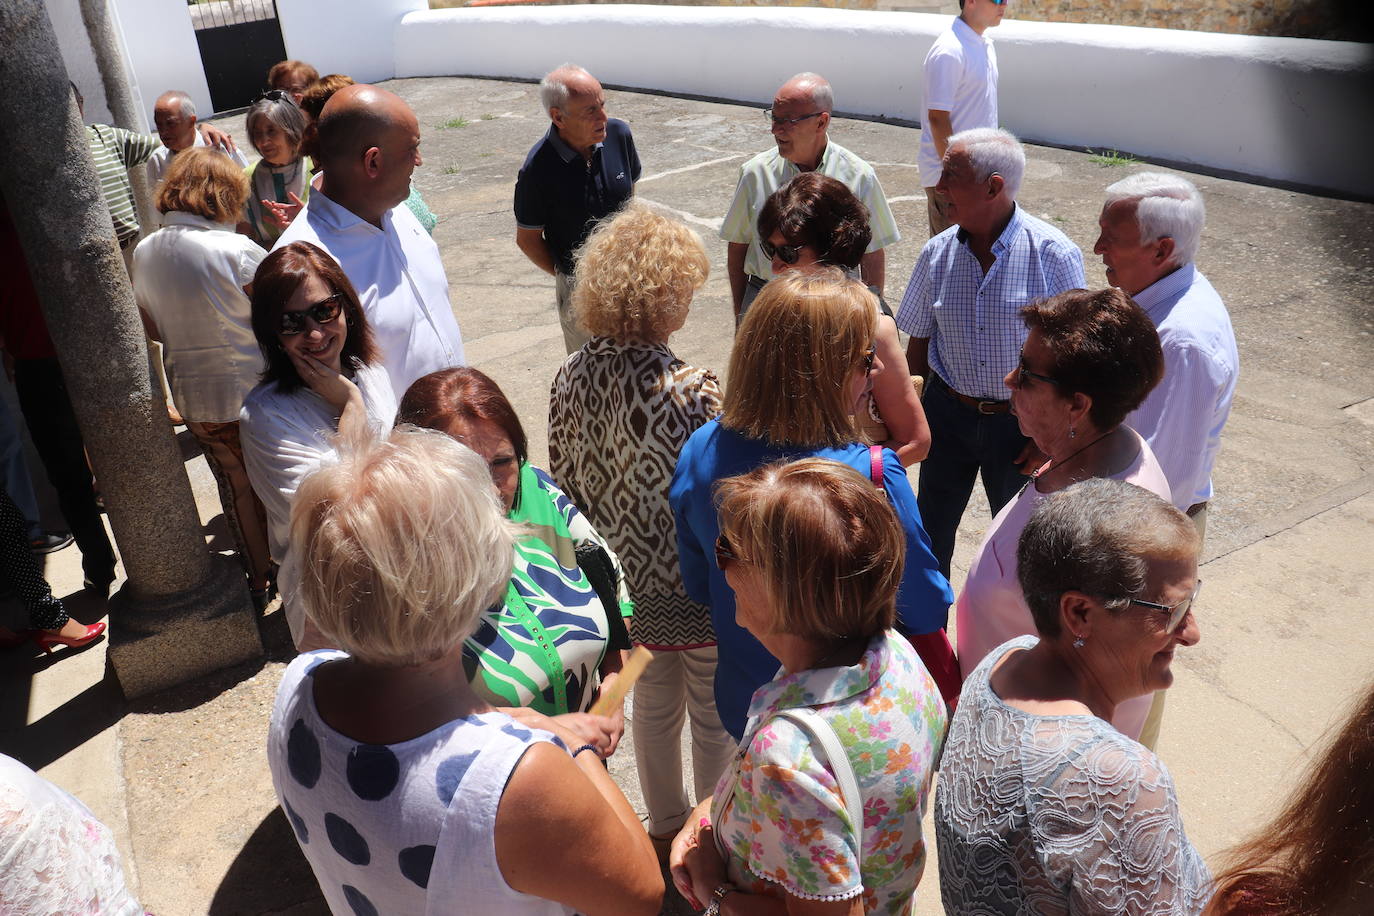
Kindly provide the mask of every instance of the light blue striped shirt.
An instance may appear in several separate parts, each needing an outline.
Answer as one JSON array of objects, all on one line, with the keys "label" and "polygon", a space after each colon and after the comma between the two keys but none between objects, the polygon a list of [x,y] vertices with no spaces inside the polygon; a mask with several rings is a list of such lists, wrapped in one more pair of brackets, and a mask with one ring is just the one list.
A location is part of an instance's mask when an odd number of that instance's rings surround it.
[{"label": "light blue striped shirt", "polygon": [[1024,212],[1018,204],[1007,226],[992,246],[995,261],[986,274],[967,244],[965,233],[957,224],[929,240],[921,252],[895,319],[900,328],[915,337],[930,338],[929,359],[931,369],[956,391],[980,399],[1006,400],[1005,375],[1018,364],[1020,350],[1027,333],[1019,313],[1023,305],[1067,290],[1086,287],[1081,251],[1063,232]]}]

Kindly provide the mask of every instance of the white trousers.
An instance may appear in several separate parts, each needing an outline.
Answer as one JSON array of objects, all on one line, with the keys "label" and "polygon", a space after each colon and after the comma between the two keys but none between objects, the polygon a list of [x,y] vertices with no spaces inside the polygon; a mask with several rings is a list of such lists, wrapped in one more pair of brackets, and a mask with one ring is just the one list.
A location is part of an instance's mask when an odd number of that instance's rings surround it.
[{"label": "white trousers", "polygon": [[697,801],[711,795],[737,744],[724,729],[716,712],[713,685],[718,652],[715,647],[658,652],[634,688],[633,712],[633,742],[641,788],[649,813],[648,832],[658,837],[679,830],[695,804],[688,798],[684,783],[681,738],[685,714],[690,718],[693,778]]}]

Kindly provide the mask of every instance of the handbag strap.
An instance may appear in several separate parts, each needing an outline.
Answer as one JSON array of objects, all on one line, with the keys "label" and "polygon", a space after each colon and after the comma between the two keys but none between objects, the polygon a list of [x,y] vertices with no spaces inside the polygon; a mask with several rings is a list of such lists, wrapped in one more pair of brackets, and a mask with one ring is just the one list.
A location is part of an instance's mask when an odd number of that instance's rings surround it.
[{"label": "handbag strap", "polygon": [[885,493],[885,486],[883,476],[883,447],[875,444],[869,447],[870,465],[870,477],[876,487]]},{"label": "handbag strap", "polygon": [[832,726],[817,712],[808,708],[791,708],[778,711],[775,716],[791,720],[814,738],[813,746],[819,745],[826,758],[826,763],[840,790],[851,826],[855,832],[857,841],[857,858],[862,861],[864,822],[862,800],[853,768],[848,756]]}]

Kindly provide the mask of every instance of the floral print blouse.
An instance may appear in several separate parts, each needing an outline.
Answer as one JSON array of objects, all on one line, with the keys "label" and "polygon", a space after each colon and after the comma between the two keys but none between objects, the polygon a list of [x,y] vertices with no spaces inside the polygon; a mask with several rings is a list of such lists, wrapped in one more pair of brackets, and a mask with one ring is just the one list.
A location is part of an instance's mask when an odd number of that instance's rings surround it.
[{"label": "floral print blouse", "polygon": [[[803,899],[840,900],[862,895],[864,913],[902,914],[910,912],[926,859],[921,824],[946,724],[946,710],[936,686],[908,641],[890,630],[873,638],[857,665],[780,674],[754,693],[739,753],[717,787],[712,816],[717,842],[733,884],[748,892],[783,898],[783,891]],[[823,752],[812,746],[809,733],[791,720],[775,717],[778,711],[809,706],[832,727],[846,751],[862,796],[864,820],[861,830],[851,823],[836,779],[823,763]]]}]

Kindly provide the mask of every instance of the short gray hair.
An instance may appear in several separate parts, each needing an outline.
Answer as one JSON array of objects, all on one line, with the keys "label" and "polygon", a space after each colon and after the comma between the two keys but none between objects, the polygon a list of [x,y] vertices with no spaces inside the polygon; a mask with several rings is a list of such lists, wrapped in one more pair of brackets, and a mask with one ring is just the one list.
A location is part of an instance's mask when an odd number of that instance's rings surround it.
[{"label": "short gray hair", "polygon": [[545,75],[539,85],[539,96],[545,112],[554,108],[564,110],[572,93],[564,76],[574,74],[580,74],[595,79],[585,68],[571,63],[564,63]]},{"label": "short gray hair", "polygon": [[1106,189],[1106,206],[1122,201],[1138,201],[1135,212],[1141,244],[1149,244],[1162,238],[1171,238],[1174,242],[1174,251],[1168,266],[1177,267],[1194,261],[1198,250],[1205,221],[1205,204],[1197,188],[1189,180],[1177,175],[1155,172],[1140,172],[1114,183]]},{"label": "short gray hair", "polygon": [[962,145],[971,162],[978,181],[986,181],[996,174],[1002,177],[1008,197],[1013,200],[1017,197],[1025,169],[1026,159],[1023,146],[1015,136],[1006,130],[995,128],[976,128],[956,133],[950,137],[947,148]]},{"label": "short gray hair", "polygon": [[797,74],[790,78],[787,83],[799,82],[809,84],[812,101],[820,110],[829,113],[833,112],[834,104],[834,96],[833,89],[828,80],[816,73],[807,71]]},{"label": "short gray hair", "polygon": [[334,644],[366,663],[394,667],[414,665],[444,657],[474,631],[484,610],[499,601],[512,573],[517,526],[507,520],[484,460],[445,433],[406,425],[394,429],[385,440],[339,445],[339,458],[305,478],[296,492],[291,517],[290,557],[301,569],[299,594],[307,615]]},{"label": "short gray hair", "polygon": [[246,115],[245,125],[251,144],[252,126],[256,119],[265,118],[277,126],[287,137],[293,146],[299,147],[307,125],[307,121],[304,114],[288,93],[279,99],[261,98],[252,104]]},{"label": "short gray hair", "polygon": [[186,92],[179,90],[170,90],[159,96],[159,101],[164,100],[178,102],[178,112],[183,117],[197,117],[197,112],[196,107],[192,99]]},{"label": "short gray hair", "polygon": [[1073,589],[1097,598],[1111,611],[1121,610],[1144,591],[1151,560],[1197,553],[1199,536],[1192,522],[1168,501],[1136,485],[1112,479],[1094,478],[1071,485],[1046,497],[1034,511],[1020,536],[1017,552],[1018,580],[1039,634],[1048,640],[1060,636],[1059,608],[1062,594]]}]

